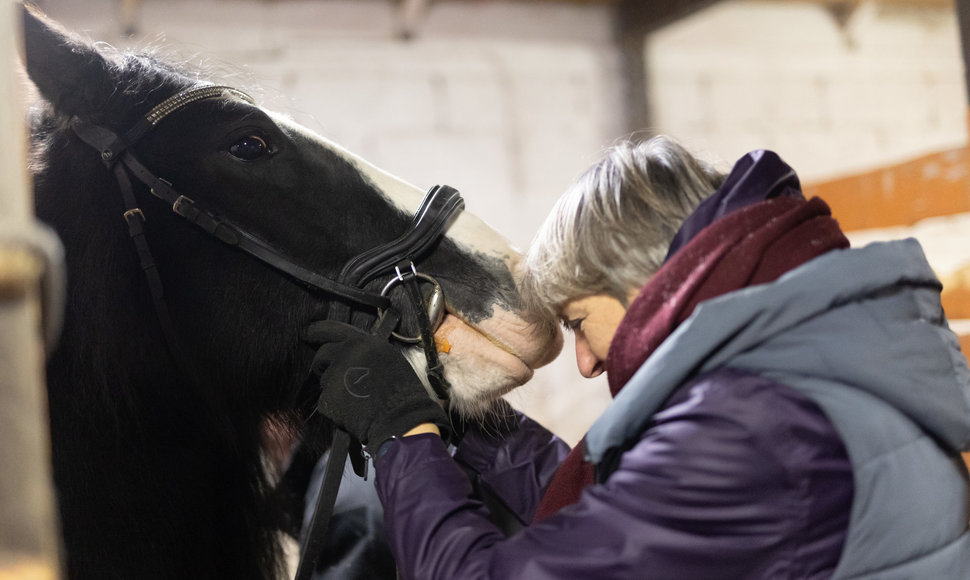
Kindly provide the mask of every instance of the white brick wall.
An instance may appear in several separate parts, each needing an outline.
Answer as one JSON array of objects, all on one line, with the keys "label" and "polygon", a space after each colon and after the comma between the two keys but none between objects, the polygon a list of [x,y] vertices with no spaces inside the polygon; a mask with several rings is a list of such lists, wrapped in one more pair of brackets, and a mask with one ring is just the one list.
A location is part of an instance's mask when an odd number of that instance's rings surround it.
[{"label": "white brick wall", "polygon": [[[285,112],[385,169],[421,186],[446,181],[462,190],[473,210],[524,247],[551,203],[578,172],[622,130],[615,112],[619,109],[618,59],[611,46],[609,12],[600,7],[532,5],[513,2],[435,3],[414,42],[397,40],[394,3],[369,1],[143,0],[140,37],[130,41],[119,36],[110,0],[46,0],[48,13],[92,37],[122,46],[151,44],[174,48],[183,57],[203,56],[205,63],[240,77],[236,85],[258,85],[262,103]],[[527,211],[506,211],[513,200]]]},{"label": "white brick wall", "polygon": [[953,6],[928,5],[907,8],[890,2],[862,2],[842,28],[821,3],[741,0],[720,3],[649,37],[646,50],[649,75],[648,93],[656,127],[729,162],[753,148],[773,148],[794,166],[805,182],[850,174],[966,143],[967,101],[958,27]]}]

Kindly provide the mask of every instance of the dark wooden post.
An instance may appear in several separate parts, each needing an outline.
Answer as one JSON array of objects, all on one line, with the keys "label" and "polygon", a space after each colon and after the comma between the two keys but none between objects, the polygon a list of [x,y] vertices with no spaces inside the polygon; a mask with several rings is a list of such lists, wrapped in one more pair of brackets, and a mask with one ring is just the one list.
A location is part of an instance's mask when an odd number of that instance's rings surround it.
[{"label": "dark wooden post", "polygon": [[970,0],[955,0],[956,11],[960,32],[963,59],[964,65],[965,85],[967,89],[967,94],[970,95]]},{"label": "dark wooden post", "polygon": [[625,82],[624,92],[625,98],[625,127],[630,133],[652,129],[647,91],[647,79],[645,59],[646,39],[648,34],[715,3],[720,0],[620,0],[614,11],[614,26],[616,42],[621,54],[623,75]]}]

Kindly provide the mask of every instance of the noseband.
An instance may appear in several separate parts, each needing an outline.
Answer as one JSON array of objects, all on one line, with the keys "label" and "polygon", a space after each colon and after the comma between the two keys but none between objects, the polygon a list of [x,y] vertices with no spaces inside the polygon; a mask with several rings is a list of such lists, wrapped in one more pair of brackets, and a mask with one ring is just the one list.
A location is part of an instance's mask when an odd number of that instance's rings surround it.
[{"label": "noseband", "polygon": [[[441,286],[433,277],[417,271],[414,263],[431,249],[465,205],[458,191],[448,186],[435,186],[427,192],[405,233],[391,241],[360,253],[345,264],[335,281],[289,260],[278,250],[229,220],[205,209],[190,198],[176,191],[171,183],[155,175],[133,155],[131,148],[170,114],[194,102],[211,99],[232,100],[255,104],[250,96],[234,88],[223,86],[203,86],[176,94],[155,107],[122,135],[75,118],[71,124],[73,131],[87,144],[99,152],[102,161],[113,173],[120,187],[124,204],[124,217],[152,294],[155,311],[168,347],[176,362],[187,372],[190,368],[180,348],[165,299],[162,284],[144,232],[145,216],[134,195],[130,175],[148,187],[152,195],[168,203],[174,212],[226,244],[237,248],[308,286],[342,299],[331,301],[328,319],[349,322],[353,309],[348,303],[374,311],[378,316],[372,332],[385,338],[394,337],[403,342],[422,345],[427,362],[428,381],[441,400],[448,399],[449,390],[432,336],[444,315]],[[349,435],[339,429],[334,435],[323,483],[315,509],[301,546],[302,554],[296,578],[308,578],[314,567],[324,541],[344,466],[351,446]],[[387,295],[399,284],[404,287],[416,313],[419,335],[411,337],[394,332],[402,317]],[[363,289],[369,282],[389,274],[394,275],[378,294]],[[358,450],[351,457],[358,475],[365,475],[367,469]],[[432,295],[425,299],[419,286],[423,282],[432,285]]]}]

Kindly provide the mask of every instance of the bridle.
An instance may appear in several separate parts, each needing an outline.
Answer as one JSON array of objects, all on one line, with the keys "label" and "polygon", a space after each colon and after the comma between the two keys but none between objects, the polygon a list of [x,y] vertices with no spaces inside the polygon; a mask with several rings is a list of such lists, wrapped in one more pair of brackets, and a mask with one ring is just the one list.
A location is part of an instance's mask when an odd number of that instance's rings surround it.
[{"label": "bridle", "polygon": [[[279,251],[231,221],[204,209],[192,199],[176,191],[170,182],[155,175],[133,155],[131,148],[169,115],[190,104],[205,99],[231,99],[253,104],[253,99],[239,90],[224,86],[204,86],[180,92],[160,103],[121,136],[101,126],[93,125],[76,118],[71,122],[72,129],[86,143],[98,151],[104,164],[112,171],[121,189],[125,208],[124,217],[151,287],[156,308],[170,347],[177,344],[157,273],[144,233],[145,216],[134,195],[129,174],[148,187],[152,194],[171,206],[172,211],[228,245],[236,247],[274,268],[312,287],[360,306],[383,312],[393,312],[392,304],[384,291],[377,293],[363,291],[362,286],[379,276],[399,271],[397,278],[402,282],[412,278],[426,280],[430,278],[411,269],[411,265],[438,240],[464,203],[459,193],[449,186],[436,186],[429,190],[417,211],[408,231],[397,239],[359,254],[346,264],[336,281],[291,261]],[[333,301],[329,318],[348,319],[349,307]]]},{"label": "bridle", "polygon": [[[428,380],[439,399],[448,399],[449,388],[432,336],[443,316],[443,297],[440,284],[433,277],[417,271],[415,263],[437,243],[465,203],[458,191],[448,186],[434,186],[426,194],[406,231],[396,239],[362,252],[347,262],[335,280],[297,264],[275,248],[228,219],[208,210],[174,188],[171,182],[157,176],[136,158],[131,148],[169,115],[195,102],[212,99],[233,100],[253,105],[250,95],[231,87],[206,85],[181,92],[164,100],[121,135],[74,117],[70,126],[81,140],[99,152],[102,162],[113,173],[122,193],[125,220],[150,289],[155,310],[168,348],[177,364],[188,370],[165,299],[162,283],[144,231],[145,216],[134,194],[131,177],[146,185],[153,196],[169,204],[172,211],[224,243],[239,249],[292,278],[341,300],[331,300],[328,319],[349,322],[354,309],[367,309],[378,314],[372,332],[383,337],[421,345],[427,360]],[[335,435],[318,501],[302,544],[302,554],[296,578],[302,580],[312,574],[331,516],[341,475],[352,445],[349,435],[339,429]],[[398,285],[403,286],[415,308],[418,336],[403,336],[394,331],[402,316],[387,295]],[[394,274],[378,294],[363,289],[368,283],[388,274]],[[363,476],[365,470],[357,443],[352,457],[356,472]],[[429,301],[425,299],[419,285],[423,282],[433,285]]]}]

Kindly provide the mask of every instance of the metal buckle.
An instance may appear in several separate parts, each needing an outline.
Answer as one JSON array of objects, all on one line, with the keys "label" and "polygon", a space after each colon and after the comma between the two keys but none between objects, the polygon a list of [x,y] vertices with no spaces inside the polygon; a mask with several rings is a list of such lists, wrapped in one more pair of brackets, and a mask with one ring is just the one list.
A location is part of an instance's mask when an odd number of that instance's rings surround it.
[{"label": "metal buckle", "polygon": [[141,222],[143,223],[146,221],[143,213],[140,208],[134,208],[124,212],[123,216],[126,222],[131,223],[130,218],[135,216],[139,217]]},{"label": "metal buckle", "polygon": [[[440,326],[445,316],[445,303],[443,291],[439,282],[431,276],[417,272],[412,261],[410,273],[402,273],[399,267],[395,266],[396,276],[389,281],[380,292],[380,296],[386,296],[393,286],[413,277],[419,280],[431,283],[434,287],[430,295],[424,298],[423,304],[428,314],[432,333]],[[391,336],[402,342],[410,344],[417,344],[421,342],[421,336],[405,336],[392,331]],[[378,313],[379,320],[383,318],[385,312],[379,308]]]},{"label": "metal buckle", "polygon": [[195,208],[195,202],[190,198],[180,194],[173,204],[172,207],[173,212],[177,214],[190,219],[198,212]]}]

